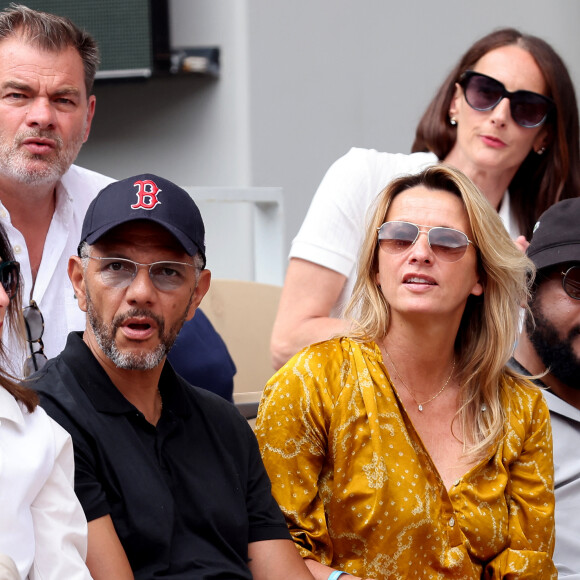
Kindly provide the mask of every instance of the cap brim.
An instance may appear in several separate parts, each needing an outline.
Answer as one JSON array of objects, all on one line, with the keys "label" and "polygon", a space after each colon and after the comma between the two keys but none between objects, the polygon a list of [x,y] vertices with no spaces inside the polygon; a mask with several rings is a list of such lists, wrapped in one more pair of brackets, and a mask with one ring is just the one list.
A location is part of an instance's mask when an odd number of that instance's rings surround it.
[{"label": "cap brim", "polygon": [[190,238],[172,225],[160,220],[150,217],[144,218],[142,215],[133,219],[125,219],[110,223],[96,230],[87,236],[85,240],[90,246],[95,243],[103,236],[115,228],[124,224],[136,221],[148,221],[153,222],[161,226],[172,234],[182,246],[188,255],[193,256],[200,252],[205,259],[203,251],[194,244]]},{"label": "cap brim", "polygon": [[535,254],[529,255],[529,257],[533,262],[537,269],[541,269],[557,265],[562,263],[573,262],[580,262],[580,243],[576,244],[568,243],[565,245],[547,248],[542,250]]}]

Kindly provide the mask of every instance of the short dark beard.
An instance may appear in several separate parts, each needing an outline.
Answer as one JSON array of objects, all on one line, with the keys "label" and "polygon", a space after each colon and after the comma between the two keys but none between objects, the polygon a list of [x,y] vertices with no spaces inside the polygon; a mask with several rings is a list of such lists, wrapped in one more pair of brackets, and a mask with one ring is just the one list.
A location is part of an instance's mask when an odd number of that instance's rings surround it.
[{"label": "short dark beard", "polygon": [[[139,370],[143,371],[150,370],[156,367],[162,362],[173,345],[186,319],[186,315],[190,305],[191,298],[183,315],[174,326],[165,333],[165,321],[160,317],[149,310],[134,308],[122,315],[115,317],[111,323],[106,324],[95,309],[87,289],[86,294],[88,320],[98,345],[104,354],[119,368],[126,370]],[[148,317],[156,321],[160,342],[155,349],[149,351],[125,353],[120,352],[115,341],[116,332],[126,319],[139,316]]]},{"label": "short dark beard", "polygon": [[574,326],[568,333],[566,337],[562,338],[558,330],[544,314],[536,294],[529,307],[534,318],[528,314],[525,321],[526,332],[538,355],[549,372],[565,385],[573,389],[580,390],[580,358],[574,353],[573,342],[580,334],[580,325]]}]

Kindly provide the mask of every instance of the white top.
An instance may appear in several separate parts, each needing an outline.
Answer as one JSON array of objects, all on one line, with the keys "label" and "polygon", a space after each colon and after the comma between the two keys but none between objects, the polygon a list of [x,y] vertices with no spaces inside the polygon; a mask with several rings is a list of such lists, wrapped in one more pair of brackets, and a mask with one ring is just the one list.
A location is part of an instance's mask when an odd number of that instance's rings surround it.
[{"label": "white top", "polygon": [[0,388],[0,552],[9,556],[14,560],[21,576],[33,580],[64,580],[91,579],[90,575],[84,563],[87,547],[87,523],[81,506],[74,492],[73,482],[74,472],[73,448],[70,436],[39,407],[32,413],[28,413],[25,407],[16,401],[4,388]]},{"label": "white top", "polygon": [[[315,194],[305,219],[291,246],[290,256],[303,259],[323,266],[347,276],[347,280],[331,316],[339,316],[351,295],[356,278],[356,263],[365,236],[368,212],[380,192],[394,179],[400,176],[417,173],[439,161],[433,153],[394,154],[378,152],[371,149],[352,148],[347,154],[337,160],[328,170]],[[515,219],[510,213],[509,192],[505,192],[499,214],[513,239],[519,235]]]},{"label": "white top", "polygon": [[[73,165],[57,184],[55,210],[46,239],[42,258],[35,285],[31,297],[32,279],[29,255],[23,235],[12,225],[9,212],[0,202],[0,220],[6,231],[16,259],[20,264],[21,274],[23,282],[23,305],[27,306],[31,298],[36,301],[44,317],[45,329],[42,339],[46,356],[51,358],[59,354],[64,347],[68,332],[85,329],[85,313],[79,309],[67,272],[68,261],[70,256],[77,253],[83,219],[89,204],[99,191],[114,180],[100,174]],[[6,358],[12,362],[12,372],[17,376],[21,376],[23,362],[30,352],[27,343],[24,351],[15,339],[6,333],[4,337],[4,345],[8,354]]]},{"label": "white top", "polygon": [[555,494],[556,504],[555,514],[556,534],[555,550],[553,560],[559,572],[559,578],[566,578],[570,580],[580,580],[580,456],[578,452],[580,448],[580,410],[564,401],[550,392],[544,392],[550,411],[553,441]]}]

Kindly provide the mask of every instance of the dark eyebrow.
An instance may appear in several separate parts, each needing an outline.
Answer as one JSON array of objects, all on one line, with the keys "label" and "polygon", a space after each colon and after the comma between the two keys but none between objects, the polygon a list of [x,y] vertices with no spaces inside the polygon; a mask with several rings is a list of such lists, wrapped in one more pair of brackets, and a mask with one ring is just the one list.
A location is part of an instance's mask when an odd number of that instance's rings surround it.
[{"label": "dark eyebrow", "polygon": [[[17,80],[9,80],[1,84],[2,90],[11,89],[20,91],[27,92],[33,91],[32,87],[28,84]],[[51,96],[55,97],[66,96],[74,96],[79,97],[81,96],[81,92],[79,88],[72,86],[67,86],[59,89],[54,92]]]},{"label": "dark eyebrow", "polygon": [[23,82],[18,81],[14,80],[9,80],[3,83],[2,83],[1,87],[3,90],[8,89],[14,89],[24,91],[28,91],[32,90],[31,86]]},{"label": "dark eyebrow", "polygon": [[81,92],[78,88],[74,87],[70,86],[72,87],[65,87],[60,89],[56,91],[51,95],[54,97],[63,96],[67,96],[67,95],[80,97],[81,96]]}]

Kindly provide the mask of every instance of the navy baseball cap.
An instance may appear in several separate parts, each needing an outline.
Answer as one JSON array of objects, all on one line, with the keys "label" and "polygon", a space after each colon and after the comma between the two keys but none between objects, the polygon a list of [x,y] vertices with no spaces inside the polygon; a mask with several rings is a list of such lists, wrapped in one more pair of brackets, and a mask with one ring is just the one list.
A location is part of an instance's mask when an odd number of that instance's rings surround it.
[{"label": "navy baseball cap", "polygon": [[526,254],[534,263],[538,270],[563,263],[570,262],[580,262],[580,197],[561,201],[553,205],[542,214],[534,227],[533,235]]},{"label": "navy baseball cap", "polygon": [[80,243],[94,244],[105,234],[119,225],[138,220],[149,220],[163,226],[178,240],[188,254],[193,256],[200,252],[205,268],[205,229],[199,209],[189,194],[183,189],[168,180],[152,174],[142,174],[111,183],[100,192],[91,203],[84,218]]}]

